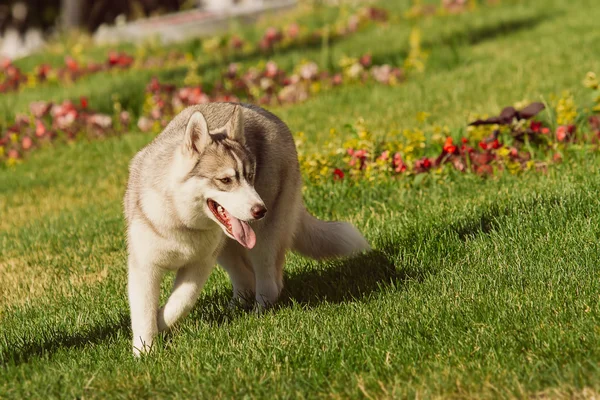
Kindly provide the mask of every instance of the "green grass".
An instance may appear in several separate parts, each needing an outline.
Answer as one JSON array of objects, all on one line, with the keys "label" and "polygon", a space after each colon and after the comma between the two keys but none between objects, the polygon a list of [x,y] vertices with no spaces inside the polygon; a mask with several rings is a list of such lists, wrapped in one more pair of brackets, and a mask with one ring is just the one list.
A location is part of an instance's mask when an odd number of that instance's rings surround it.
[{"label": "green grass", "polygon": [[[121,203],[130,158],[152,137],[136,133],[119,138],[45,149],[13,169],[0,169],[0,398],[81,397],[277,398],[528,397],[571,397],[600,391],[600,245],[600,156],[585,153],[546,173],[484,179],[462,174],[442,182],[426,179],[418,186],[405,181],[367,184],[355,188],[341,182],[307,187],[304,198],[309,209],[319,217],[350,220],[364,232],[376,251],[356,260],[317,263],[291,254],[286,262],[286,290],[279,308],[260,316],[227,309],[231,287],[223,270],[216,268],[192,314],[161,342],[156,352],[142,360],[132,359],[126,290],[126,258]],[[301,105],[273,109],[295,132],[304,131],[315,149],[323,139],[320,135],[362,116],[377,133],[414,125],[417,111],[432,112],[433,122],[460,128],[469,112],[492,113],[523,98],[535,100],[566,88],[583,97],[582,78],[588,70],[600,71],[600,35],[595,27],[600,11],[592,1],[553,1],[501,6],[458,17],[422,21],[424,39],[431,54],[426,73],[393,88],[375,85],[345,87],[317,95]],[[30,99],[88,93],[93,106],[116,91],[135,108],[146,78],[129,72],[121,76],[99,75],[58,90],[41,88],[16,95],[10,101],[26,106]],[[402,24],[375,28],[332,45],[334,54],[358,55],[369,49],[381,60],[402,59],[410,26]],[[303,57],[318,57],[319,49],[278,53],[278,62],[291,63]],[[167,296],[170,282],[165,282],[163,295]],[[6,115],[19,109],[7,106]]]}]

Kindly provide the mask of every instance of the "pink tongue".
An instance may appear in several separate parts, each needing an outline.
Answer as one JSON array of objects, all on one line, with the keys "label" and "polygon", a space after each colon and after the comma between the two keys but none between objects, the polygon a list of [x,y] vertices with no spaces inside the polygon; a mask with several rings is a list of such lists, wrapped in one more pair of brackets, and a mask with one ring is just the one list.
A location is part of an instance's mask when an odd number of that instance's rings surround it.
[{"label": "pink tongue", "polygon": [[253,248],[256,242],[256,238],[255,233],[248,223],[240,220],[234,217],[228,212],[226,210],[226,214],[229,220],[232,230],[233,235],[238,242],[245,247],[249,249]]}]

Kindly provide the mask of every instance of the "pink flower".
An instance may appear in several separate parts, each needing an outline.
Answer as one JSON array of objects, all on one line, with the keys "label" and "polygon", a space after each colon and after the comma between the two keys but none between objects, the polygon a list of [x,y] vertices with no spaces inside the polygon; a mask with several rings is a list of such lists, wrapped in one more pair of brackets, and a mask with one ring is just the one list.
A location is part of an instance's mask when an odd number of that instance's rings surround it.
[{"label": "pink flower", "polygon": [[9,159],[18,159],[19,157],[20,156],[18,151],[14,149],[10,149],[7,154]]},{"label": "pink flower", "polygon": [[35,124],[36,125],[35,132],[36,136],[40,137],[44,136],[46,132],[46,128],[42,122],[43,121],[37,120],[36,119]]},{"label": "pink flower", "polygon": [[355,151],[354,156],[358,158],[366,158],[367,154],[366,150],[361,150],[363,149]]},{"label": "pink flower", "polygon": [[300,29],[298,24],[297,23],[293,23],[288,27],[287,32],[288,36],[293,39],[297,37]]},{"label": "pink flower", "polygon": [[312,62],[311,62],[302,66],[300,70],[300,76],[305,80],[311,80],[315,78],[317,76],[318,72],[318,67],[316,63]]},{"label": "pink flower", "polygon": [[28,150],[32,147],[33,143],[32,139],[29,137],[27,136],[23,138],[22,143],[22,147],[24,150]]},{"label": "pink flower", "polygon": [[112,119],[109,115],[101,114],[95,114],[91,116],[90,116],[88,120],[89,123],[97,126],[98,127],[102,129],[107,129],[111,127],[112,125]]},{"label": "pink flower", "polygon": [[394,170],[398,173],[404,172],[407,168],[403,161],[403,160],[400,153],[395,153],[393,159],[393,164]]},{"label": "pink flower", "polygon": [[51,103],[43,101],[37,101],[30,103],[29,107],[31,112],[35,117],[39,118],[45,115],[49,112],[52,105]]},{"label": "pink flower", "polygon": [[147,132],[151,130],[153,125],[152,121],[149,118],[145,117],[141,117],[138,121],[137,127],[143,132]]},{"label": "pink flower", "polygon": [[279,70],[277,65],[275,62],[271,61],[268,61],[265,68],[265,75],[270,78],[272,78],[276,76]]}]

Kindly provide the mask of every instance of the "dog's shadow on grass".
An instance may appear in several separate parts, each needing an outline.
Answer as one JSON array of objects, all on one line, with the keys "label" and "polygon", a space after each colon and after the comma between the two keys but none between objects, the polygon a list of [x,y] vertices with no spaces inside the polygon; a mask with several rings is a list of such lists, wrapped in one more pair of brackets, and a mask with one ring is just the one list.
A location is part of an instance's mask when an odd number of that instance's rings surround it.
[{"label": "dog's shadow on grass", "polygon": [[[282,308],[289,307],[294,304],[300,304],[309,307],[315,307],[324,302],[340,303],[359,300],[391,284],[411,280],[420,280],[424,275],[425,271],[410,271],[399,269],[394,265],[392,249],[375,251],[350,259],[318,263],[309,261],[301,268],[285,275],[285,286],[280,302],[269,312],[277,312]],[[130,335],[130,322],[129,317],[125,311],[110,323],[93,326],[76,333],[59,331],[53,332],[50,336],[38,337],[0,353],[0,365],[12,364],[17,365],[28,362],[32,357],[47,357],[62,349],[78,349]],[[246,314],[241,310],[229,307],[231,289],[222,288],[210,295],[202,297],[188,318],[204,320],[210,324],[226,325]],[[167,335],[166,340],[171,341],[171,335]]]},{"label": "dog's shadow on grass", "polygon": [[281,306],[297,303],[311,307],[316,306],[323,302],[338,303],[359,300],[393,283],[400,283],[409,280],[420,280],[424,275],[424,271],[418,271],[402,269],[394,264],[392,249],[384,249],[373,251],[350,259],[320,263],[312,263],[301,270],[291,272],[285,276],[284,288],[280,302]]},{"label": "dog's shadow on grass", "polygon": [[[424,240],[435,240],[435,236],[446,235],[450,231],[463,241],[497,229],[497,217],[509,214],[514,211],[499,206],[479,215],[463,219],[434,232],[433,237],[425,238],[422,233],[409,231],[400,237],[391,238],[380,238],[379,243],[387,243],[376,250],[350,259],[320,262],[305,261],[301,267],[285,272],[284,287],[279,303],[269,312],[278,312],[278,310],[298,304],[308,308],[318,307],[322,303],[341,303],[361,300],[391,285],[397,290],[401,290],[409,281],[418,282],[423,280],[428,274],[435,273],[435,269],[408,267],[415,264],[399,255]],[[126,309],[110,323],[99,324],[74,333],[57,330],[48,335],[37,337],[0,352],[0,365],[25,363],[33,357],[46,357],[62,349],[77,349],[104,342],[130,336],[130,320]],[[196,306],[188,318],[205,321],[210,324],[226,325],[245,315],[244,311],[229,306],[231,295],[231,287],[221,287],[210,294],[202,295]],[[166,340],[171,340],[171,335],[167,335]]]},{"label": "dog's shadow on grass", "polygon": [[[421,281],[429,271],[421,270],[410,270],[393,264],[399,249],[390,247],[372,251],[362,255],[348,259],[322,262],[314,262],[308,261],[301,267],[291,271],[286,271],[284,278],[284,288],[278,302],[269,312],[276,312],[280,309],[290,307],[296,304],[309,308],[316,307],[325,302],[330,303],[340,303],[358,301],[393,284],[396,288],[400,287],[408,281]],[[231,290],[227,289],[202,298],[192,312],[191,318],[201,319],[211,324],[224,325],[245,314],[244,310],[230,307]]]}]

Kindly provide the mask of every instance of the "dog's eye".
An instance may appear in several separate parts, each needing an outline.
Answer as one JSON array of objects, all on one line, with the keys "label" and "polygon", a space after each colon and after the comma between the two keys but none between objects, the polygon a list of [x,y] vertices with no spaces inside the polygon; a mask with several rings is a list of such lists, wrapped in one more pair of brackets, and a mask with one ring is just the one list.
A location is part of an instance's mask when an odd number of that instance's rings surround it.
[{"label": "dog's eye", "polygon": [[229,184],[233,181],[232,180],[230,177],[226,177],[218,180],[224,184]]}]

